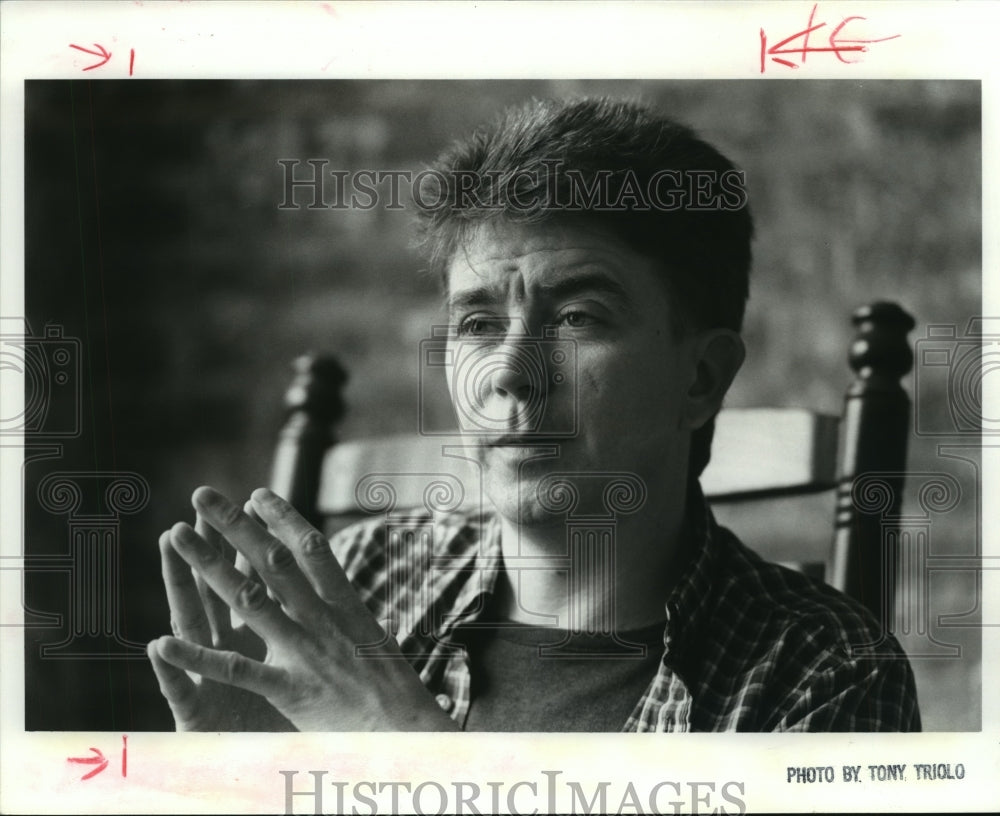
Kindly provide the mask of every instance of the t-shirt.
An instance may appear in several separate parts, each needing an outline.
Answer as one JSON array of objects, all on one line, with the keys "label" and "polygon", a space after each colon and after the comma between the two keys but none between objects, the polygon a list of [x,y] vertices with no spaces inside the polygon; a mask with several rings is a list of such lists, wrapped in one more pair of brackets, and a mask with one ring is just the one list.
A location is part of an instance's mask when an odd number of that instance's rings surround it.
[{"label": "t-shirt", "polygon": [[472,683],[466,730],[518,732],[541,731],[619,731],[631,712],[632,706],[656,675],[662,652],[664,623],[611,635],[583,633],[500,620],[477,628],[466,627],[456,632],[455,639],[467,647]]}]

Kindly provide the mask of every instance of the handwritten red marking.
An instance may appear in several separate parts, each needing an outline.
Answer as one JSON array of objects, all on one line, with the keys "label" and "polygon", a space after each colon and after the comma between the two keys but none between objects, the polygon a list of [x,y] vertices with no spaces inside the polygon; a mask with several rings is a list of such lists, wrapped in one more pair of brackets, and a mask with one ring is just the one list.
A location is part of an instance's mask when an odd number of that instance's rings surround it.
[{"label": "handwritten red marking", "polygon": [[[864,16],[854,15],[844,17],[829,35],[828,46],[815,46],[810,43],[810,35],[828,25],[824,22],[814,23],[819,3],[813,5],[805,28],[773,45],[768,48],[767,37],[764,29],[760,28],[760,73],[765,73],[767,56],[774,62],[795,69],[805,65],[808,53],[833,53],[841,63],[849,64],[857,61],[845,59],[844,55],[848,53],[863,53],[868,51],[870,45],[898,38],[899,34],[869,39],[846,39],[839,36],[845,27],[854,20],[867,20]],[[798,63],[777,55],[798,56]],[[800,39],[800,44],[792,45]]]},{"label": "handwritten red marking", "polygon": [[803,65],[806,61],[806,59],[809,48],[809,37],[811,33],[821,27],[822,23],[818,26],[813,23],[818,3],[814,5],[811,10],[802,42],[801,55],[801,61]]},{"label": "handwritten red marking", "polygon": [[90,750],[96,755],[91,757],[67,758],[69,762],[81,764],[91,764],[99,766],[82,777],[81,781],[87,780],[102,772],[108,766],[108,761],[98,749],[90,746]]},{"label": "handwritten red marking", "polygon": [[129,75],[132,76],[133,74],[134,59],[135,57],[134,49],[130,49]]},{"label": "handwritten red marking", "polygon": [[123,735],[122,738],[123,742],[122,755],[122,776],[125,777],[127,776],[127,735]]},{"label": "handwritten red marking", "polygon": [[102,66],[110,60],[112,53],[106,50],[100,45],[95,42],[94,46],[99,51],[93,51],[74,44],[68,46],[79,51],[95,56],[102,57],[101,61],[92,65],[82,69],[84,71],[88,71]]},{"label": "handwritten red marking", "polygon": [[[854,44],[860,44],[862,53],[868,51],[867,45],[873,43],[899,38],[900,34],[868,40],[839,40],[838,36],[841,30],[850,22],[854,20],[867,20],[864,16],[852,15],[844,19],[833,31],[830,36],[830,41],[831,45],[842,50],[849,51],[854,49],[850,46],[838,46],[839,42]],[[839,50],[834,53],[840,61],[846,63],[853,62],[844,59]]]}]

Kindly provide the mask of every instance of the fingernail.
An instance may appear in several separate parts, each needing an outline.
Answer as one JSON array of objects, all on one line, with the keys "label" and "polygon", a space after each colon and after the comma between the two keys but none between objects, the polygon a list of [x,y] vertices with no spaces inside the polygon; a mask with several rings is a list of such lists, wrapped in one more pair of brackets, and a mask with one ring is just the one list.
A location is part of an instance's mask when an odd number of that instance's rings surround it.
[{"label": "fingernail", "polygon": [[169,663],[173,663],[172,657],[174,660],[177,654],[177,650],[174,644],[178,643],[179,639],[175,637],[162,636],[155,641],[155,646],[158,656],[165,661]]},{"label": "fingernail", "polygon": [[251,499],[248,499],[245,503],[243,509],[245,514],[262,526],[266,527],[266,524],[256,509]]},{"label": "fingernail", "polygon": [[209,509],[222,507],[227,505],[229,501],[224,495],[210,486],[205,485],[197,488],[192,495],[192,503],[196,509],[201,508],[205,508]]},{"label": "fingernail", "polygon": [[261,487],[254,490],[251,494],[251,501],[262,504],[274,502],[279,497],[272,491],[265,487]]},{"label": "fingernail", "polygon": [[173,541],[183,544],[192,545],[199,540],[192,527],[187,522],[177,522],[168,533]]},{"label": "fingernail", "polygon": [[193,559],[202,564],[208,564],[222,557],[221,549],[210,545],[185,522],[178,522],[171,530],[171,541],[175,547],[182,551],[181,553],[189,563]]}]

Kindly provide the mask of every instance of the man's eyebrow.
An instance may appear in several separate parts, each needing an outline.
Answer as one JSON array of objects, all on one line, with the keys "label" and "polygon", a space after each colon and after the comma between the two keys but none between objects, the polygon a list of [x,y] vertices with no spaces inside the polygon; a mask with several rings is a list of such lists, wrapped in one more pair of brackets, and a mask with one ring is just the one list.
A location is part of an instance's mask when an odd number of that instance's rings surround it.
[{"label": "man's eyebrow", "polygon": [[[604,273],[596,271],[583,271],[568,274],[556,280],[538,285],[537,290],[544,297],[555,300],[576,296],[588,292],[597,292],[609,295],[619,300],[627,308],[631,308],[635,305],[633,299],[621,283]],[[470,307],[501,304],[506,301],[506,296],[500,288],[495,286],[481,286],[462,290],[451,295],[445,300],[445,307],[449,313]]]},{"label": "man's eyebrow", "polygon": [[633,300],[623,285],[608,275],[597,271],[589,271],[570,274],[550,283],[544,283],[539,286],[539,291],[548,298],[559,299],[575,296],[587,292],[595,292],[607,294],[619,300],[627,307],[633,306]]},{"label": "man's eyebrow", "polygon": [[461,309],[476,306],[497,304],[506,300],[503,294],[496,286],[482,286],[462,290],[447,297],[445,304],[446,309],[450,314]]}]

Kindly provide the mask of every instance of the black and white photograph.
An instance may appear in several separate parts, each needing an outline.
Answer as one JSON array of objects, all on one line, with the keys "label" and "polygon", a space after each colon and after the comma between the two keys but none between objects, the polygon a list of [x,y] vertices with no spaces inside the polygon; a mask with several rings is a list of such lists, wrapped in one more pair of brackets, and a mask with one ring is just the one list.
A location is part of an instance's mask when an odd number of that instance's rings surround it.
[{"label": "black and white photograph", "polygon": [[[1000,336],[1000,312],[990,309],[987,150],[991,106],[980,76],[851,72],[861,60],[907,37],[900,20],[836,3],[807,5],[761,31],[743,76],[567,71],[556,52],[549,69],[493,78],[415,68],[410,76],[329,65],[322,77],[232,70],[148,74],[138,34],[73,39],[60,76],[22,74],[20,119],[5,105],[4,126],[22,133],[23,185],[3,202],[19,202],[23,255],[4,248],[0,372],[3,378],[3,603],[4,697],[4,786],[20,773],[9,739],[58,740],[57,761],[32,755],[24,770],[51,767],[67,812],[137,807],[127,785],[164,795],[144,812],[744,812],[763,809],[988,809],[995,711],[983,696],[992,672],[988,470],[995,425],[988,387]],[[343,22],[356,4],[320,4],[315,17]]]}]

